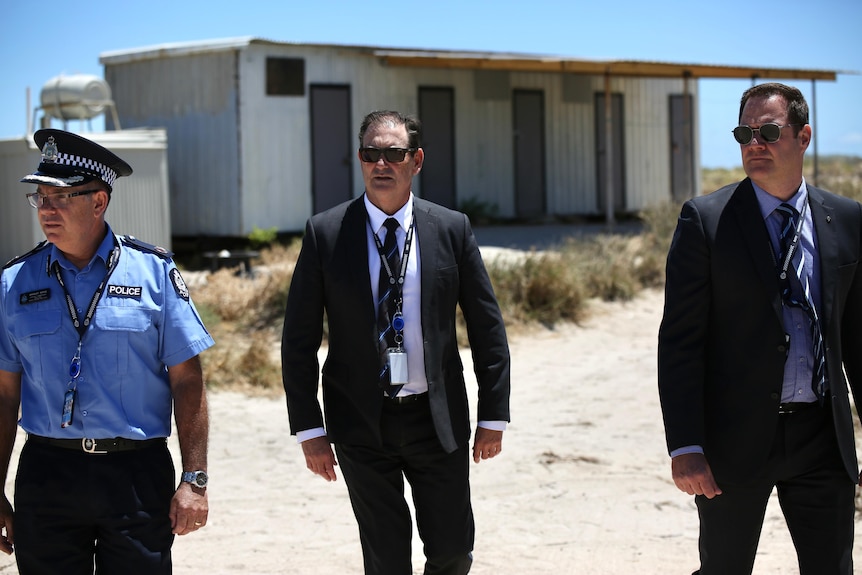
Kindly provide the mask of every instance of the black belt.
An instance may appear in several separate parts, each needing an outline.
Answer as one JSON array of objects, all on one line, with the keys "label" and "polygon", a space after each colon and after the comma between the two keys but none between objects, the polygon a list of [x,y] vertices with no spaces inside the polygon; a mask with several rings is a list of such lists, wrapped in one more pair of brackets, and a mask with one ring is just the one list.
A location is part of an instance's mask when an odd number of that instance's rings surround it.
[{"label": "black belt", "polygon": [[393,398],[387,398],[384,400],[397,405],[402,405],[414,403],[422,401],[427,400],[428,396],[427,392],[419,394],[410,394]]},{"label": "black belt", "polygon": [[99,454],[138,450],[158,444],[166,444],[166,438],[156,438],[144,440],[135,440],[124,438],[96,439],[89,438],[75,439],[60,439],[28,434],[28,440],[36,443],[94,454]]},{"label": "black belt", "polygon": [[817,402],[804,403],[802,402],[793,402],[789,403],[783,403],[779,405],[778,413],[781,415],[788,415],[796,413],[810,408],[819,405]]}]

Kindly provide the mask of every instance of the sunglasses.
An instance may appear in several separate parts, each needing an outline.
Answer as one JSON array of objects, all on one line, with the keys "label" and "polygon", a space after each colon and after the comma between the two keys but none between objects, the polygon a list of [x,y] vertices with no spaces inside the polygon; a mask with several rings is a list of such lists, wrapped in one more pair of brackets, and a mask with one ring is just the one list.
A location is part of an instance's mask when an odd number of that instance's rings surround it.
[{"label": "sunglasses", "polygon": [[734,128],[732,132],[737,142],[742,145],[746,145],[750,143],[754,137],[754,133],[758,131],[760,139],[764,142],[770,144],[776,142],[780,139],[781,131],[784,127],[793,126],[798,126],[804,124],[793,124],[779,125],[775,123],[766,123],[757,128],[752,128],[747,125],[741,125]]},{"label": "sunglasses", "polygon": [[69,193],[48,195],[37,192],[26,194],[29,203],[32,207],[37,209],[43,207],[58,209],[64,209],[70,205],[71,198],[92,194],[101,190],[99,189],[91,189],[89,190],[80,191]]},{"label": "sunglasses", "polygon": [[404,161],[407,153],[415,152],[418,148],[398,148],[394,147],[382,149],[371,147],[361,147],[359,150],[360,159],[364,162],[369,163],[377,163],[382,155],[386,162],[391,163],[399,163]]}]

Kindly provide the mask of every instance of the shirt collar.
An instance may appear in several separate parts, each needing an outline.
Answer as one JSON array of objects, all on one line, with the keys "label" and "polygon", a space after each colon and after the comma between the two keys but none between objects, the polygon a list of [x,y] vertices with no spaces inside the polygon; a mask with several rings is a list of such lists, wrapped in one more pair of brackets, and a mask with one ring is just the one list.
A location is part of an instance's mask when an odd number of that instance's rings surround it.
[{"label": "shirt collar", "polygon": [[375,233],[379,233],[386,219],[391,217],[396,219],[402,229],[407,230],[413,217],[413,201],[414,197],[411,191],[407,202],[394,214],[390,216],[371,203],[366,193],[364,196],[364,202],[369,219],[371,228]]},{"label": "shirt collar", "polygon": [[780,204],[787,203],[795,207],[801,213],[808,196],[806,183],[803,176],[800,186],[797,191],[790,199],[785,202],[767,192],[751,180],[763,219],[766,220]]},{"label": "shirt collar", "polygon": [[[90,269],[96,258],[100,258],[106,265],[109,257],[114,247],[114,236],[109,224],[105,223],[107,232],[94,255],[85,269]],[[56,245],[52,245],[51,256],[51,261],[55,260],[65,269],[78,272],[78,268],[68,260],[62,252],[58,249]]]}]

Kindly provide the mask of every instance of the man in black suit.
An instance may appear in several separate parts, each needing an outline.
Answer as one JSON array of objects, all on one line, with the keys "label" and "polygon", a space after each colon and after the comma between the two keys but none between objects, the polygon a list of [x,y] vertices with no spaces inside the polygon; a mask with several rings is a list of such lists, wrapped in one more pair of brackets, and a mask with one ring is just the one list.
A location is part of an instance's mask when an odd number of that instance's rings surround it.
[{"label": "man in black suit", "polygon": [[[460,304],[466,323],[478,385],[477,427],[472,452],[475,463],[499,455],[509,411],[509,351],[502,318],[467,216],[412,196],[411,185],[424,160],[418,119],[388,111],[368,114],[359,128],[359,153],[366,194],[309,219],[287,299],[282,346],[283,374],[291,431],[301,443],[308,468],[328,481],[336,480],[335,465],[341,465],[360,532],[366,574],[401,575],[411,573],[411,517],[404,496],[404,477],[410,482],[418,527],[426,555],[425,575],[460,575],[468,573],[472,560],[474,525],[469,489],[470,424],[467,394],[455,331],[456,306]],[[328,324],[328,353],[322,372],[325,425],[318,401],[318,359],[324,313]]]},{"label": "man in black suit", "polygon": [[700,518],[700,575],[751,573],[768,498],[775,486],[797,552],[800,574],[851,575],[855,486],[858,474],[848,382],[857,401],[862,395],[862,273],[859,263],[862,234],[862,205],[808,185],[802,175],[803,157],[812,137],[807,104],[798,89],[774,82],[752,87],[742,95],[738,127],[733,132],[740,145],[746,180],[684,203],[668,256],[665,308],[659,335],[659,388],[674,482],[679,489],[695,496]]}]

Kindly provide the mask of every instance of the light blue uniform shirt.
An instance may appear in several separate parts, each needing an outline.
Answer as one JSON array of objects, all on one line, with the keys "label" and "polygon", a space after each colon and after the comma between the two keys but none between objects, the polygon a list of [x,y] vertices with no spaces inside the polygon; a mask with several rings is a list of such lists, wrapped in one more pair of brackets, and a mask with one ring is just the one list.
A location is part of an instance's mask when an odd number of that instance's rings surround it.
[{"label": "light blue uniform shirt", "polygon": [[97,287],[104,278],[115,237],[108,226],[108,233],[90,263],[80,271],[51,243],[11,265],[0,275],[0,369],[21,374],[21,426],[27,433],[56,438],[102,438],[123,437],[133,439],[167,437],[171,430],[172,399],[167,368],[188,360],[214,344],[189,297],[187,289],[172,260],[120,240],[120,257],[95,310],[95,314],[82,339],[81,362],[72,426],[60,428],[65,393],[70,379],[69,368],[80,339],[71,319],[62,287],[50,271],[55,259],[82,321]]}]

